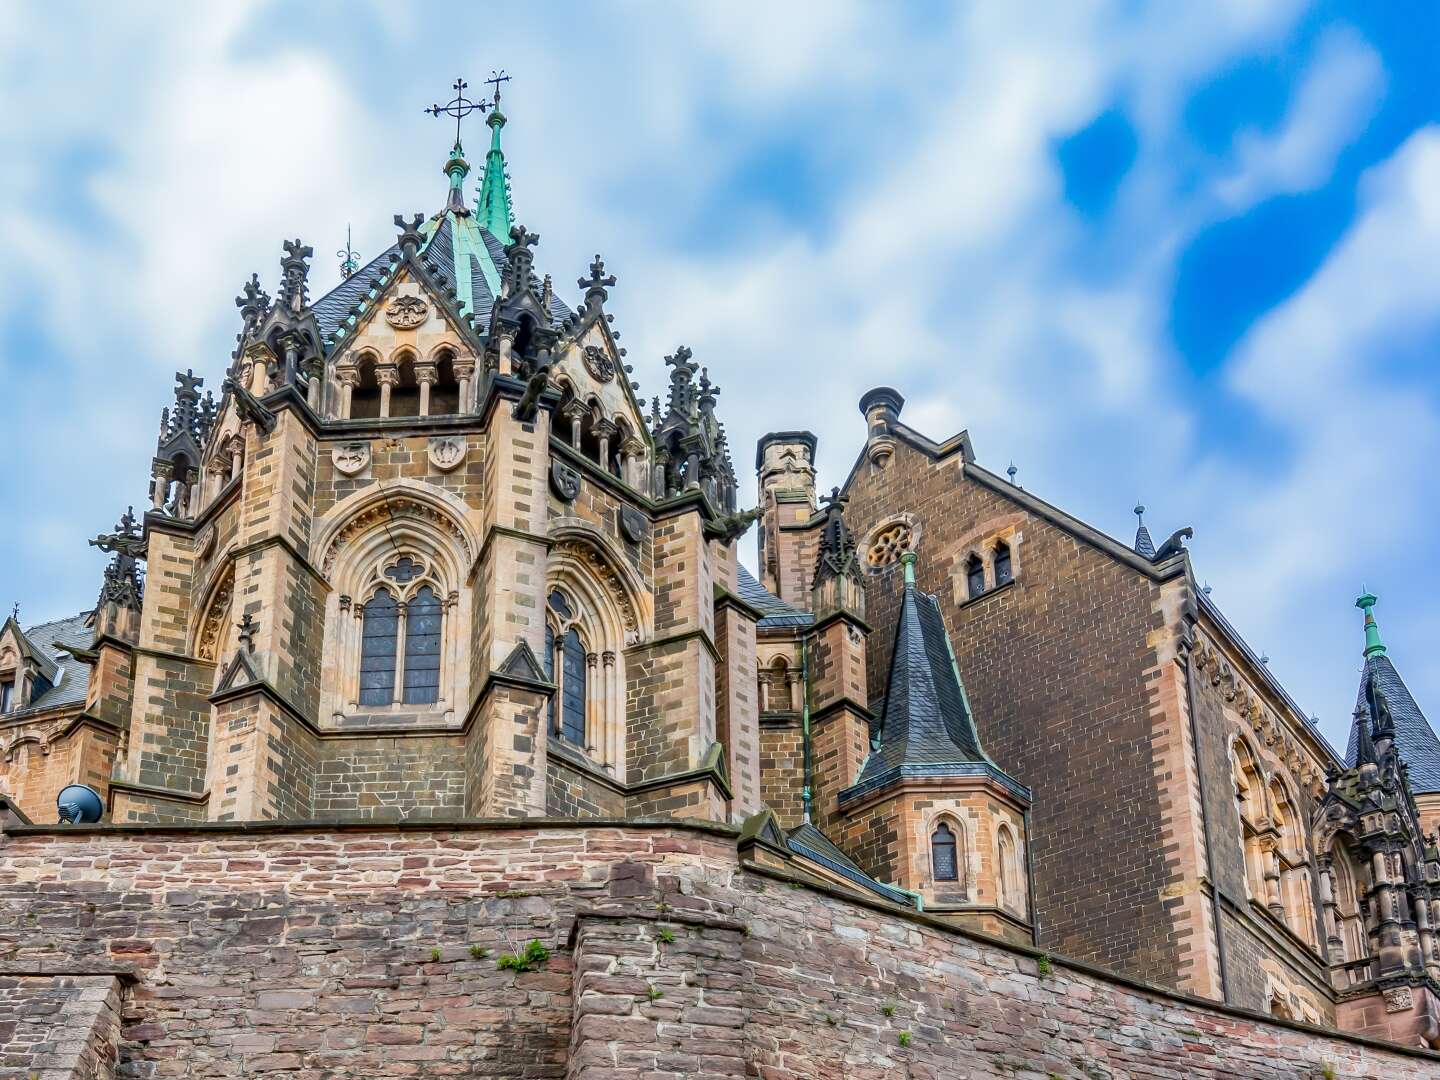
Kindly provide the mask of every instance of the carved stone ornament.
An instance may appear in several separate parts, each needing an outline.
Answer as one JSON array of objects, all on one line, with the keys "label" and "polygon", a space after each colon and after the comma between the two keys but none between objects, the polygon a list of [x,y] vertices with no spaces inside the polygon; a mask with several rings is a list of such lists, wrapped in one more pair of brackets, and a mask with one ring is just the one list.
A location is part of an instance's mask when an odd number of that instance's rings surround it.
[{"label": "carved stone ornament", "polygon": [[425,323],[429,317],[428,305],[421,298],[413,296],[397,296],[387,306],[385,312],[386,321],[395,329],[412,329]]},{"label": "carved stone ornament", "polygon": [[604,349],[595,345],[589,345],[583,349],[583,362],[588,372],[599,382],[608,382],[614,378],[616,369],[614,363]]},{"label": "carved stone ornament", "polygon": [[202,560],[208,559],[215,549],[217,536],[217,530],[212,527],[201,536],[196,545],[196,557]]},{"label": "carved stone ornament", "polygon": [[440,472],[448,472],[456,468],[464,461],[467,451],[467,442],[463,436],[441,436],[429,438],[427,451],[430,463]]},{"label": "carved stone ornament", "polygon": [[621,506],[620,511],[620,535],[633,544],[637,544],[645,538],[645,534],[648,530],[646,526],[645,515],[631,506]]},{"label": "carved stone ornament", "polygon": [[1396,987],[1383,991],[1386,1013],[1404,1012],[1413,1008],[1413,999],[1410,987]]},{"label": "carved stone ornament", "polygon": [[371,462],[371,448],[369,442],[351,442],[337,447],[331,456],[337,471],[347,476],[354,476],[365,470]]},{"label": "carved stone ornament", "polygon": [[581,480],[579,472],[558,459],[552,460],[549,477],[551,489],[558,498],[567,503],[573,501],[579,493]]}]

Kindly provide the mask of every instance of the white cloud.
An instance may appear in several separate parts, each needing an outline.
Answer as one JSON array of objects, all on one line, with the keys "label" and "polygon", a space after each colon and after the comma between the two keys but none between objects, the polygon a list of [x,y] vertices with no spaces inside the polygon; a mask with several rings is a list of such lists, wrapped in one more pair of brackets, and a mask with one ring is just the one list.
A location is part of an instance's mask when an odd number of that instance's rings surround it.
[{"label": "white cloud", "polygon": [[1272,136],[1249,130],[1238,137],[1233,172],[1217,184],[1217,193],[1234,211],[1274,195],[1296,193],[1314,189],[1328,178],[1340,153],[1364,128],[1380,104],[1386,86],[1381,57],[1356,33],[1348,28],[1329,31],[1316,48],[1316,54],[1295,91],[1284,121]]}]

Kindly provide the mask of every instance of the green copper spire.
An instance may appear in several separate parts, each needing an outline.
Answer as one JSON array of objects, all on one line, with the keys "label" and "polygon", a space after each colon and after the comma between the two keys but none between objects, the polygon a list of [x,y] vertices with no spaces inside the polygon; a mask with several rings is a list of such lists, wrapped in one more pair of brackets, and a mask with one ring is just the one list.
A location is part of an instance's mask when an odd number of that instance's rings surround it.
[{"label": "green copper spire", "polygon": [[507,120],[499,108],[499,92],[497,87],[494,106],[486,120],[492,131],[491,147],[486,157],[483,178],[478,194],[477,213],[479,224],[496,237],[508,243],[512,223],[509,187],[505,175],[505,161],[501,145],[501,131]]},{"label": "green copper spire", "polygon": [[917,556],[914,552],[906,551],[899,557],[903,567],[904,584],[908,586],[915,584],[915,567],[917,560]]},{"label": "green copper spire", "polygon": [[463,182],[470,169],[463,156],[463,148],[457,140],[444,169],[450,180],[446,209],[463,215],[468,213],[463,190]]},{"label": "green copper spire", "polygon": [[1377,655],[1385,655],[1387,651],[1382,639],[1372,610],[1379,599],[1373,594],[1367,591],[1355,601],[1355,606],[1364,612],[1365,645],[1364,654],[1366,658]]}]

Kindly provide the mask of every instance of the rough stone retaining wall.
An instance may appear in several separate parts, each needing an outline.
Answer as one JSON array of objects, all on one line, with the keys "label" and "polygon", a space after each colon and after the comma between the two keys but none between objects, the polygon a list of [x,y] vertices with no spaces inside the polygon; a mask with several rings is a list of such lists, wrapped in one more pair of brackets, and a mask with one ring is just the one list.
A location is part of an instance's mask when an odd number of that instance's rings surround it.
[{"label": "rough stone retaining wall", "polygon": [[116,1076],[117,1044],[120,1025],[121,983],[115,975],[0,975],[0,1080],[112,1080]]},{"label": "rough stone retaining wall", "polygon": [[[1415,1078],[1440,1076],[1440,1058],[1216,1008],[889,910],[739,863],[732,829],[675,823],[477,823],[440,827],[432,822],[410,826],[290,826],[118,827],[68,831],[21,827],[0,838],[0,965],[105,969],[129,963],[139,979],[125,993],[118,1076],[140,1078],[282,1077],[325,1080],[415,1076],[657,1080],[701,1077],[1067,1080]],[[551,951],[548,958],[518,972],[496,964],[534,938]]]}]

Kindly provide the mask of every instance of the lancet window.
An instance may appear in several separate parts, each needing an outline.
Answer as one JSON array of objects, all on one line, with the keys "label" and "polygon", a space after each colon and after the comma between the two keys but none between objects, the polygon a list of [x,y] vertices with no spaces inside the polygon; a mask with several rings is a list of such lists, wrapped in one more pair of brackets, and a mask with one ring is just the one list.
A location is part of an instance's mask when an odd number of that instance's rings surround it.
[{"label": "lancet window", "polygon": [[549,705],[550,730],[581,749],[588,749],[586,738],[586,719],[588,700],[588,672],[590,661],[579,628],[579,613],[559,589],[550,593],[546,626],[546,673],[558,688]]},{"label": "lancet window", "polygon": [[356,701],[361,708],[381,708],[397,705],[433,705],[440,701],[447,605],[438,581],[424,562],[407,554],[384,563],[371,584],[368,597],[360,607],[361,627]]},{"label": "lancet window", "polygon": [[957,839],[954,832],[947,823],[941,822],[931,835],[931,854],[932,876],[935,881],[956,882],[960,877]]}]

